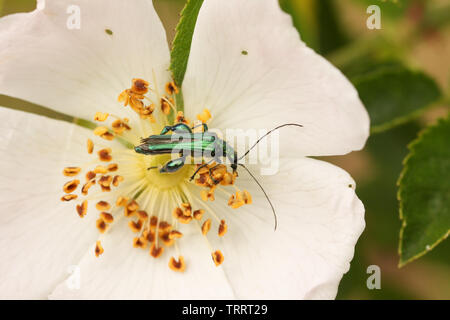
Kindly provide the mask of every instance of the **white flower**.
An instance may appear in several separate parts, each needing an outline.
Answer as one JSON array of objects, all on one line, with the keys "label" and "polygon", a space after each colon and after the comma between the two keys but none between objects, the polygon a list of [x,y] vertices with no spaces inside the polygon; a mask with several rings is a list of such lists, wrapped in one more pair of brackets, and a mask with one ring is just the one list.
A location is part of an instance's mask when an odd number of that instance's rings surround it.
[{"label": "white flower", "polygon": [[[273,232],[273,217],[266,200],[252,179],[242,170],[236,184],[253,195],[253,203],[235,210],[227,206],[227,192],[216,192],[216,201],[205,203],[200,200],[199,193],[201,189],[188,181],[192,166],[186,166],[175,178],[145,168],[153,157],[138,155],[118,142],[92,138],[92,132],[79,126],[0,107],[0,191],[0,298],[137,298],[142,299],[253,298],[334,298],[342,275],[348,271],[355,244],[364,227],[364,207],[355,194],[355,183],[346,172],[327,163],[305,157],[343,154],[362,148],[368,136],[369,118],[354,88],[340,72],[301,41],[288,15],[282,12],[276,0],[206,0],[199,14],[183,87],[185,117],[192,120],[207,107],[213,116],[207,125],[214,128],[271,128],[287,122],[302,123],[303,128],[284,128],[280,134],[282,159],[278,175],[258,177],[275,205],[278,215],[278,230]],[[132,129],[122,135],[133,143],[160,128],[165,115],[159,110],[159,99],[164,93],[165,84],[171,81],[169,70],[169,51],[164,30],[149,0],[88,0],[68,1],[40,1],[37,11],[0,18],[0,93],[24,99],[82,119],[92,119],[97,110],[121,117],[128,115]],[[114,222],[100,240],[105,252],[98,258],[93,252],[100,235],[95,227],[98,214],[94,206],[99,196],[135,195],[136,187],[150,186],[138,200],[141,207],[176,225],[170,205],[181,203],[180,195],[188,196],[194,211],[204,205],[204,220],[210,217],[214,223],[206,241],[194,222],[180,226],[184,235],[158,259],[132,246],[133,236],[121,212],[114,216]],[[116,174],[125,178],[112,192],[92,191],[89,210],[82,220],[77,215],[72,202],[61,202],[62,186],[68,179],[61,176],[61,170],[69,165],[83,164],[83,173],[96,166],[96,154],[86,153],[86,139],[93,139],[96,150],[110,144],[114,162],[120,166]],[[154,113],[157,124],[142,121],[117,102],[117,95],[129,86],[132,78],[149,80],[151,90],[149,98],[157,101]],[[81,29],[66,28],[67,8],[73,2],[81,8]],[[68,270],[73,264],[80,268],[78,289],[67,286]],[[169,258],[184,256],[184,272],[175,272],[168,267]],[[222,237],[217,236],[218,221],[212,216],[213,212],[228,225],[228,233]],[[217,268],[210,257],[213,250],[221,250],[225,259]],[[159,186],[164,181],[181,192],[168,192]]]}]

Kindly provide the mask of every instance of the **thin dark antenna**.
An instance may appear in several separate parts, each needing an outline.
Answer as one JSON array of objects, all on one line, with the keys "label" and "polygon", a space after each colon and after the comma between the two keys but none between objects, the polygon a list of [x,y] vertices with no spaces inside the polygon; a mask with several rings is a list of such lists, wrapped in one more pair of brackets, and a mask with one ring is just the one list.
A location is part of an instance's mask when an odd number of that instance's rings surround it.
[{"label": "thin dark antenna", "polygon": [[253,146],[248,149],[238,160],[240,160],[244,158],[261,140],[273,132],[281,128],[288,126],[292,126],[303,127],[302,125],[293,123],[287,123],[289,124],[284,124],[276,127],[265,134],[256,141]]},{"label": "thin dark antenna", "polygon": [[247,167],[242,164],[239,163],[238,165],[244,168],[255,181],[258,185],[264,194],[270,205],[273,212],[275,224],[274,229],[275,231],[277,228],[278,223],[277,220],[277,216],[273,205],[266,192],[262,186],[252,173],[251,173]]}]

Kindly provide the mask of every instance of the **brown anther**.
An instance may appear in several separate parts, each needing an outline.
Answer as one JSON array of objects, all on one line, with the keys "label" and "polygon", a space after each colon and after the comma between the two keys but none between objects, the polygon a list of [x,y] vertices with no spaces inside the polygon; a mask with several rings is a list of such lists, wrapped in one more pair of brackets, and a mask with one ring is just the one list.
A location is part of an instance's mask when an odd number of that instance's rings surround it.
[{"label": "brown anther", "polygon": [[147,119],[148,117],[152,117],[153,111],[155,111],[155,107],[154,103],[143,108],[139,113],[142,119]]},{"label": "brown anther", "polygon": [[216,251],[212,253],[212,258],[216,266],[218,266],[222,264],[224,260],[224,257],[220,250],[216,250]]},{"label": "brown anther", "polygon": [[185,271],[186,266],[184,260],[183,256],[179,256],[177,261],[174,257],[172,257],[170,258],[169,265],[170,269],[177,272],[181,272]]},{"label": "brown anther", "polygon": [[81,205],[77,205],[76,208],[78,214],[82,219],[86,214],[87,212],[88,202],[86,199],[85,201],[83,201]]},{"label": "brown anther", "polygon": [[99,151],[98,150],[98,155],[100,160],[106,162],[108,162],[112,160],[111,152],[112,152],[111,148],[106,148]]},{"label": "brown anther", "polygon": [[136,233],[140,231],[142,228],[143,224],[141,220],[137,220],[139,221],[129,221],[129,223],[128,224],[131,230]]},{"label": "brown anther", "polygon": [[198,209],[200,210],[195,210],[193,214],[194,219],[199,220],[201,220],[205,211],[202,209]]},{"label": "brown anther", "polygon": [[116,201],[116,205],[120,207],[125,207],[127,204],[129,199],[130,198],[121,196],[119,197],[118,197]]},{"label": "brown anther", "polygon": [[99,126],[101,127],[98,127],[93,131],[94,135],[98,136],[102,136],[104,134],[108,132],[108,128],[103,126]]},{"label": "brown anther", "polygon": [[125,217],[131,217],[135,215],[136,213],[136,211],[133,211],[129,210],[125,205],[124,212]]},{"label": "brown anther", "polygon": [[246,205],[247,204],[251,204],[252,202],[252,198],[249,192],[245,190],[243,192],[243,199]]},{"label": "brown anther", "polygon": [[109,213],[105,212],[103,212],[100,214],[100,218],[106,223],[112,223],[114,221],[114,217]]},{"label": "brown anther", "polygon": [[148,219],[148,215],[146,211],[142,210],[138,211],[137,212],[137,216],[140,217],[138,218],[142,220],[146,220]]},{"label": "brown anther", "polygon": [[238,208],[244,205],[245,203],[242,192],[236,192],[236,195],[233,194],[229,199],[228,204],[230,206],[234,209]]},{"label": "brown anther", "polygon": [[90,171],[86,173],[86,177],[85,175],[87,181],[94,179],[96,177],[96,173],[94,171]]},{"label": "brown anther", "polygon": [[123,91],[122,91],[118,97],[118,102],[122,102],[124,106],[128,106],[130,101],[131,90],[127,89]]},{"label": "brown anther", "polygon": [[69,177],[75,176],[79,174],[81,170],[81,168],[77,167],[65,167],[63,171],[63,175]]},{"label": "brown anther", "polygon": [[202,123],[206,123],[211,117],[211,114],[209,110],[205,108],[201,114],[197,115],[197,119],[201,121]]},{"label": "brown anther", "polygon": [[108,113],[96,112],[95,116],[94,117],[94,121],[98,121],[101,122],[106,121],[109,115]]},{"label": "brown anther", "polygon": [[155,241],[155,233],[149,230],[145,230],[142,235],[147,241],[151,243]]},{"label": "brown anther", "polygon": [[102,200],[98,202],[97,201],[96,208],[97,210],[102,211],[106,211],[110,209],[111,207],[111,205],[107,202]]},{"label": "brown anther", "polygon": [[69,201],[74,200],[78,198],[78,196],[74,194],[66,194],[68,195],[64,195],[61,199],[61,201]]},{"label": "brown anther", "polygon": [[178,88],[173,81],[168,83],[167,83],[165,87],[167,94],[171,95],[180,93]]},{"label": "brown anther", "polygon": [[192,208],[190,204],[191,203],[182,203],[181,206],[183,209],[183,214],[186,216],[191,216],[192,212]]},{"label": "brown anther", "polygon": [[106,230],[108,226],[104,220],[100,218],[96,220],[96,226],[100,233],[104,233]]},{"label": "brown anther", "polygon": [[139,208],[139,204],[134,200],[132,200],[132,201],[128,203],[127,208],[129,211],[133,211],[133,212],[138,210]]},{"label": "brown anther", "polygon": [[87,142],[87,151],[89,154],[93,154],[92,153],[94,149],[94,144],[92,140],[90,139],[88,139]]},{"label": "brown anther", "polygon": [[165,115],[169,115],[171,111],[171,107],[169,103],[166,99],[162,98],[161,98],[160,102],[161,106],[161,110]]},{"label": "brown anther", "polygon": [[106,188],[110,187],[111,184],[113,179],[112,176],[108,175],[103,175],[98,181],[98,183],[102,186]]},{"label": "brown anther", "polygon": [[227,231],[227,223],[226,225],[225,220],[221,220],[218,230],[218,235],[221,237],[225,235]]},{"label": "brown anther", "polygon": [[102,246],[100,241],[98,241],[96,242],[95,253],[96,257],[99,257],[104,251],[103,247]]},{"label": "brown anther", "polygon": [[114,172],[118,170],[118,164],[114,163],[112,163],[111,165],[110,163],[107,167],[107,170],[110,172]]},{"label": "brown anther", "polygon": [[96,183],[95,180],[89,180],[88,182],[84,184],[81,191],[83,195],[87,195],[88,194],[88,190]]},{"label": "brown anther", "polygon": [[189,224],[192,220],[192,216],[187,216],[183,215],[179,217],[178,220],[180,223],[185,224]]},{"label": "brown anther", "polygon": [[170,237],[170,232],[165,232],[160,235],[160,238],[167,247],[169,247],[173,245],[175,240],[171,238]]},{"label": "brown anther", "polygon": [[100,137],[106,140],[111,141],[115,138],[114,134],[110,133],[111,132],[107,132],[103,134]]},{"label": "brown anther", "polygon": [[195,180],[195,184],[199,186],[206,187],[207,187],[209,182],[209,178],[206,174],[202,174],[196,179]]},{"label": "brown anther", "polygon": [[142,100],[145,97],[133,94],[130,96],[129,103],[130,107],[138,114],[142,114],[144,108],[144,104]]},{"label": "brown anther", "polygon": [[209,190],[202,190],[200,194],[203,201],[207,202],[208,201],[213,201],[215,200],[214,191],[216,189],[212,188]]},{"label": "brown anther", "polygon": [[123,181],[124,179],[122,176],[118,175],[114,176],[114,177],[112,181],[113,186],[117,187],[119,184],[119,183]]},{"label": "brown anther", "polygon": [[205,237],[206,235],[209,231],[211,227],[211,219],[207,219],[202,225],[201,229],[202,231],[202,233]]},{"label": "brown anther", "polygon": [[102,193],[103,192],[110,192],[111,191],[111,187],[107,186],[109,187],[106,187],[102,185],[100,185]]},{"label": "brown anther", "polygon": [[184,116],[184,115],[183,111],[179,111],[178,110],[177,115],[175,119],[175,123],[183,123],[188,124],[189,122]]},{"label": "brown anther", "polygon": [[170,239],[177,239],[182,237],[183,235],[182,233],[176,230],[172,230],[169,234],[170,235],[168,235]]},{"label": "brown anther", "polygon": [[153,243],[150,249],[150,255],[154,257],[155,258],[157,258],[161,256],[164,250],[164,248],[162,247],[155,247],[157,246]]},{"label": "brown anther", "polygon": [[[116,119],[112,124],[113,131],[117,134],[121,134],[126,130],[131,130],[131,127],[124,121],[120,119]],[[143,113],[145,109],[141,112]]]},{"label": "brown anther", "polygon": [[169,223],[165,221],[160,221],[159,226],[158,225],[159,232],[166,232],[171,230],[172,229],[172,225]]},{"label": "brown anther", "polygon": [[140,248],[145,249],[147,245],[147,242],[145,238],[141,237],[135,237],[133,240],[133,247],[136,248]]},{"label": "brown anther", "polygon": [[154,229],[154,227],[155,229],[158,223],[158,218],[156,216],[152,216],[150,219],[150,227]]},{"label": "brown anther", "polygon": [[75,191],[78,186],[80,182],[80,181],[76,179],[71,181],[70,181],[64,184],[63,189],[64,192],[68,194],[73,192],[74,191]]},{"label": "brown anther", "polygon": [[148,92],[149,84],[148,82],[142,79],[136,78],[134,79],[132,79],[132,84],[131,91],[136,94],[141,95],[143,95],[147,93]]},{"label": "brown anther", "polygon": [[233,173],[226,172],[223,176],[223,177],[220,182],[220,184],[225,186],[229,185],[233,185],[235,181],[235,175],[231,174]]},{"label": "brown anther", "polygon": [[183,216],[183,210],[178,207],[174,209],[172,214],[174,218],[178,219],[179,218],[182,216]]},{"label": "brown anther", "polygon": [[104,174],[108,172],[107,168],[103,167],[105,166],[98,165],[98,167],[97,165],[93,171],[95,174]]}]

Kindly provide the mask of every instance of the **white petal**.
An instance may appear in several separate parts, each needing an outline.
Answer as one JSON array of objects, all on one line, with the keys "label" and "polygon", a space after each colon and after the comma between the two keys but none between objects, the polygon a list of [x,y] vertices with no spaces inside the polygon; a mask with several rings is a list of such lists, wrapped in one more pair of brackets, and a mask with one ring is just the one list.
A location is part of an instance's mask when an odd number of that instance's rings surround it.
[{"label": "white petal", "polygon": [[179,241],[180,251],[184,257],[187,267],[184,273],[173,272],[168,266],[168,262],[171,255],[175,255],[173,248],[166,249],[162,256],[156,259],[149,255],[149,250],[136,249],[132,247],[133,234],[125,224],[118,224],[113,226],[102,242],[104,252],[98,259],[94,254],[94,247],[86,255],[79,264],[80,270],[80,288],[75,290],[69,289],[63,281],[49,297],[53,299],[190,299],[230,299],[235,298],[223,271],[214,266],[206,243],[198,232],[186,235]]},{"label": "white petal", "polygon": [[274,232],[274,220],[269,204],[253,180],[241,169],[237,184],[239,188],[249,190],[253,197],[253,204],[244,206],[233,211],[224,210],[220,203],[227,200],[218,198],[213,203],[214,210],[228,223],[228,231],[221,241],[212,244],[222,249],[225,258],[223,268],[237,298],[242,299],[331,299],[335,297],[341,277],[349,270],[349,264],[353,257],[355,244],[364,228],[364,208],[354,191],[355,183],[345,171],[325,162],[306,158],[284,161],[280,164],[280,172],[273,176],[260,176],[257,171],[253,172],[266,190],[276,209],[278,220],[278,228]]},{"label": "white petal", "polygon": [[277,231],[273,231],[273,217],[266,200],[243,171],[239,180],[239,187],[247,187],[252,192],[254,203],[233,211],[225,206],[226,200],[218,196],[214,202],[209,204],[220,217],[225,219],[228,225],[228,233],[220,240],[215,233],[217,226],[215,222],[208,236],[213,250],[219,249],[223,252],[225,260],[221,267],[215,267],[212,262],[209,248],[196,232],[187,233],[179,240],[180,250],[186,260],[187,268],[183,274],[174,273],[167,266],[168,258],[167,253],[157,260],[150,257],[146,251],[131,248],[131,231],[124,225],[115,226],[102,243],[106,252],[99,258],[94,257],[93,249],[81,260],[81,284],[79,290],[69,290],[63,281],[52,294],[50,298],[63,299],[98,299],[102,298],[125,299],[206,299],[228,298],[249,299],[334,299],[342,275],[347,271],[354,252],[354,246],[364,227],[364,209],[354,192],[354,181],[342,170],[324,162],[308,159],[283,162],[281,174],[271,177],[259,177],[277,209],[279,223]]},{"label": "white petal", "polygon": [[[163,85],[168,79],[169,52],[165,32],[158,17],[153,8],[152,1],[146,0],[123,1],[119,0],[81,0],[77,1],[65,0],[47,0],[42,10],[43,0],[34,12],[11,15],[0,19],[0,93],[24,99],[67,114],[91,120],[96,111],[113,112],[119,113],[124,109],[116,100],[121,91],[131,86],[131,79],[138,77],[153,82],[153,69],[156,75],[160,91],[164,89]],[[71,23],[78,6],[80,12],[80,29],[69,29],[66,25]],[[113,35],[106,34],[106,29],[112,30]]]},{"label": "white petal", "polygon": [[252,129],[257,128],[271,129],[284,123],[300,123],[304,128],[283,128],[281,135],[281,144],[285,146],[282,152],[289,149],[298,155],[326,155],[343,154],[363,147],[369,133],[369,119],[355,89],[339,70],[309,48],[302,42],[292,24],[290,16],[282,12],[276,0],[209,0],[204,3],[200,11],[194,35],[186,74],[183,85],[184,100],[187,116],[193,118],[204,108],[209,108],[213,116],[211,126],[221,129],[230,128]]},{"label": "white petal", "polygon": [[51,291],[68,273],[69,267],[77,262],[96,238],[98,233],[95,228],[94,215],[80,219],[76,212],[74,203],[62,203],[59,198],[63,195],[62,184],[70,179],[62,176],[62,168],[68,165],[76,165],[88,160],[79,154],[85,153],[86,137],[89,131],[71,124],[13,110],[0,108],[0,194],[0,298],[16,298],[25,299],[45,298]]}]

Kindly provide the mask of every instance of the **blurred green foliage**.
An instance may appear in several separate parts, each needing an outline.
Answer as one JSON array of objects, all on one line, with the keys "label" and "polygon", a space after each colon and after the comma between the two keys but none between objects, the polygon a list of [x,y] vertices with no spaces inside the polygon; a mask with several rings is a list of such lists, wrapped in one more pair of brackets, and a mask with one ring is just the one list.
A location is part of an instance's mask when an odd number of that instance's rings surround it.
[{"label": "blurred green foliage", "polygon": [[[352,174],[358,183],[357,192],[366,207],[366,228],[356,248],[350,271],[343,277],[338,294],[338,299],[450,299],[450,242],[445,241],[421,259],[401,269],[397,269],[398,259],[397,249],[400,225],[396,183],[402,168],[402,162],[408,152],[407,146],[424,126],[424,120],[434,115],[432,110],[423,118],[381,133],[371,136],[364,151],[345,156],[334,160]],[[450,46],[447,27],[450,20],[450,6],[443,1],[435,0],[344,0],[280,0],[281,7],[292,15],[294,24],[307,44],[326,57],[352,79],[375,72],[394,69],[400,65],[404,68],[412,66],[419,69],[428,64],[427,58],[418,58],[413,54],[416,47],[430,44],[430,34],[440,36]],[[166,26],[173,26],[169,22],[176,21],[184,0],[157,0],[155,4]],[[0,0],[0,15],[32,10],[35,5],[34,0]],[[383,28],[369,32],[365,25],[366,7],[375,3],[381,7]],[[0,104],[57,117],[51,111],[22,101],[0,96]],[[366,272],[368,265],[378,265],[381,269],[381,290],[369,290],[366,285],[368,276]],[[437,64],[446,65],[448,57],[443,55]],[[449,73],[436,76],[449,80]],[[443,87],[443,92],[448,98],[448,87]],[[443,102],[441,107],[448,108]]]}]

